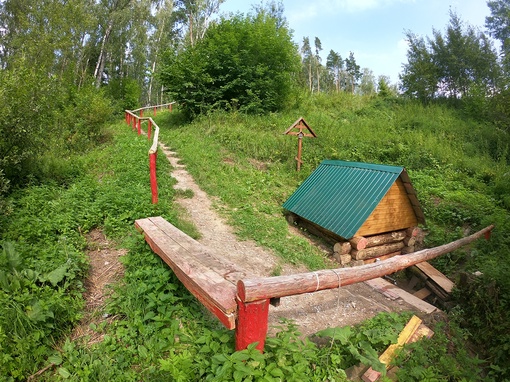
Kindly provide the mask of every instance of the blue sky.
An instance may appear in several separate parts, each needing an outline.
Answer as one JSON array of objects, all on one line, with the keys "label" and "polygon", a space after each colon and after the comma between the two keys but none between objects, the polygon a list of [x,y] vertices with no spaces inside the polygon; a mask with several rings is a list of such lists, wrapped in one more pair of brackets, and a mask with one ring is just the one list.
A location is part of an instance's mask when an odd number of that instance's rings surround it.
[{"label": "blue sky", "polygon": [[[331,48],[344,58],[348,57],[350,51],[354,52],[358,65],[371,69],[376,77],[383,75],[389,76],[392,83],[398,81],[398,75],[401,71],[403,63],[407,62],[406,54],[405,31],[409,30],[418,35],[431,37],[433,28],[444,31],[449,21],[449,9],[455,11],[464,22],[484,30],[485,18],[490,13],[485,0],[315,0],[283,0],[285,15],[293,32],[295,42],[301,45],[304,36],[308,36],[313,48],[313,42],[316,36],[321,40],[323,64]],[[220,6],[220,12],[225,13],[233,12],[250,13],[253,4],[260,4],[262,0],[227,0]]]}]

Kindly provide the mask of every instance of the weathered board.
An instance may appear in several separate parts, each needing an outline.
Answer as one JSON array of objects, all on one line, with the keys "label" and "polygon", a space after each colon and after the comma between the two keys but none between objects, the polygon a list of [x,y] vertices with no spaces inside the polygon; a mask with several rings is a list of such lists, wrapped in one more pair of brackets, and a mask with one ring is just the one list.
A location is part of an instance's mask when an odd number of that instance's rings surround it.
[{"label": "weathered board", "polygon": [[453,291],[454,283],[438,270],[431,265],[430,263],[426,262],[416,264],[417,269],[418,268],[424,273],[446,292],[449,294]]},{"label": "weathered board", "polygon": [[236,281],[246,276],[244,272],[233,264],[218,258],[208,252],[207,248],[178,229],[161,217],[152,217],[136,220],[135,225],[144,235],[145,239],[149,244],[154,252],[158,254],[171,268],[179,279],[195,297],[229,329],[234,329],[237,309],[236,294]]}]

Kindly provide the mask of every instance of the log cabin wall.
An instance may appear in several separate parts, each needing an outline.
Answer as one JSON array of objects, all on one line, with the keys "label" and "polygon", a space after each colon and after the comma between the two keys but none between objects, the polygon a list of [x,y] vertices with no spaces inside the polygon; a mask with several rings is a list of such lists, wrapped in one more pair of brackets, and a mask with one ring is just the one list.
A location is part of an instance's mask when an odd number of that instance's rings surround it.
[{"label": "log cabin wall", "polygon": [[415,211],[409,199],[408,194],[401,178],[398,178],[393,184],[378,205],[356,233],[354,236],[367,236],[400,230],[416,226],[418,222]]}]

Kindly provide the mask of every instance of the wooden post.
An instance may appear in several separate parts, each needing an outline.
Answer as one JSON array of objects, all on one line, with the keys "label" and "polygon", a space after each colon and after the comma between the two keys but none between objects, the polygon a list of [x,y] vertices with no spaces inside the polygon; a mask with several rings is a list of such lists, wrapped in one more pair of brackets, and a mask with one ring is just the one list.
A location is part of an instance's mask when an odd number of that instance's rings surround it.
[{"label": "wooden post", "polygon": [[258,342],[256,347],[259,351],[263,352],[268,326],[269,304],[269,299],[260,300],[247,303],[237,298],[238,308],[238,314],[236,326],[236,350],[245,350],[251,343]]},{"label": "wooden post", "polygon": [[143,116],[143,109],[140,109],[140,118],[144,117]]},{"label": "wooden post", "polygon": [[169,104],[169,111],[172,112],[172,104],[173,103]]},{"label": "wooden post", "polygon": [[155,118],[157,113],[157,108],[156,105],[153,109],[153,114]]},{"label": "wooden post", "polygon": [[157,151],[152,151],[152,149],[149,153],[150,173],[151,195],[152,193],[152,204],[157,204],[158,200],[158,191],[156,173],[156,169]]},{"label": "wooden post", "polygon": [[[305,120],[301,117],[282,134],[287,135],[293,135],[298,137],[298,153],[295,159],[297,162],[297,171],[300,171],[301,166],[302,162],[302,141],[303,137],[316,137],[315,133],[308,125]],[[309,132],[305,134],[305,128]],[[297,129],[297,132],[292,130]]]},{"label": "wooden post", "polygon": [[147,129],[148,140],[150,140],[151,136],[152,125],[152,121],[150,118],[148,121],[148,131]]},{"label": "wooden post", "polygon": [[297,171],[300,171],[301,164],[302,162],[301,158],[302,152],[302,144],[303,134],[301,131],[298,136],[298,152],[296,160],[297,160]]},{"label": "wooden post", "polygon": [[141,117],[137,118],[137,127],[138,135],[141,135],[141,118],[139,118]]},{"label": "wooden post", "polygon": [[132,115],[131,116],[131,120],[132,124],[131,124],[133,132],[136,128],[136,118]]}]

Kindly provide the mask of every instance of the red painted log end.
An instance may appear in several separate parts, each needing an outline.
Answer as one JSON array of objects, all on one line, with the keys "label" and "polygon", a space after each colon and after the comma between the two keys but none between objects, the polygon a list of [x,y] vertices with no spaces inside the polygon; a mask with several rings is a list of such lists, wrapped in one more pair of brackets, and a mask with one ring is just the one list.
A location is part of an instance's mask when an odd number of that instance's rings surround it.
[{"label": "red painted log end", "polygon": [[236,328],[236,350],[245,350],[250,344],[257,343],[256,348],[263,353],[268,326],[269,299],[246,303],[237,298],[238,308],[238,314]]}]

